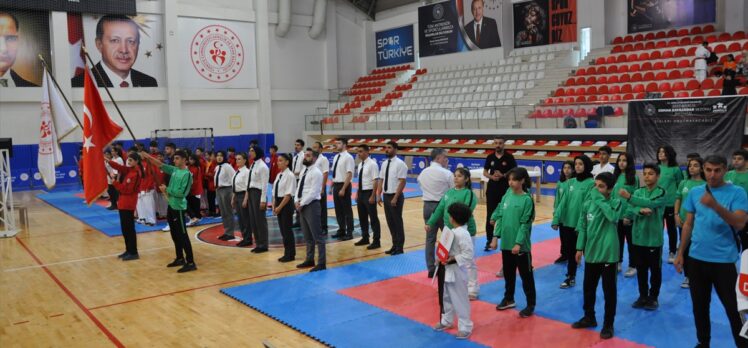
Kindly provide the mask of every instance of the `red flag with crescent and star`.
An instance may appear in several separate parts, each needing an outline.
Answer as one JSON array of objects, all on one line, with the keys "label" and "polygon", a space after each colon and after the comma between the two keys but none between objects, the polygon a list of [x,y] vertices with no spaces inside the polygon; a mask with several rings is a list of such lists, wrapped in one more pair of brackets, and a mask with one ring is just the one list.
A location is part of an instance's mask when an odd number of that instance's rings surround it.
[{"label": "red flag with crescent and star", "polygon": [[111,120],[103,103],[89,68],[86,66],[84,79],[83,142],[83,152],[82,156],[83,170],[84,195],[86,203],[90,205],[107,190],[107,171],[105,167],[105,160],[103,154],[104,149],[122,132],[122,128]]}]

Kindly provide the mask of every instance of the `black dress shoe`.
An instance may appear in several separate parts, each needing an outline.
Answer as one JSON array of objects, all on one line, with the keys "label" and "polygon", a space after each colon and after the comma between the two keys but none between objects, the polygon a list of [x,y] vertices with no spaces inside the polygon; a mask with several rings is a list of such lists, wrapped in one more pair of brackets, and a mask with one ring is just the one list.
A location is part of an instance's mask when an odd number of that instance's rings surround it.
[{"label": "black dress shoe", "polygon": [[386,254],[392,254],[392,253],[396,251],[394,250],[396,249],[392,248],[384,252]]},{"label": "black dress shoe", "polygon": [[192,271],[197,270],[196,264],[193,261],[192,263],[188,263],[182,266],[177,272],[179,273],[183,273]]},{"label": "black dress shoe", "polygon": [[234,237],[229,235],[223,235],[217,238],[220,240],[225,241],[226,241],[234,239]]},{"label": "black dress shoe", "polygon": [[429,270],[428,273],[428,278],[433,278],[435,273],[435,270]]},{"label": "black dress shoe", "polygon": [[116,205],[110,205],[110,206],[106,208],[106,209],[111,211],[116,210],[118,209]]},{"label": "black dress shoe", "polygon": [[256,253],[263,253],[268,251],[268,248],[265,248],[257,247],[253,249],[252,248],[251,252]]},{"label": "black dress shoe", "polygon": [[295,259],[295,257],[288,256],[284,256],[278,259],[278,261],[282,263],[285,263],[296,260]]},{"label": "black dress shoe", "polygon": [[315,265],[314,261],[310,261],[308,260],[296,266],[298,268],[305,268],[314,267]]},{"label": "black dress shoe", "polygon": [[121,254],[117,256],[117,257],[121,259],[122,258],[128,254],[128,252],[126,251]]},{"label": "black dress shoe", "polygon": [[250,240],[243,240],[236,244],[237,247],[243,247],[252,245],[254,243]]},{"label": "black dress shoe", "polygon": [[376,249],[381,248],[381,246],[379,242],[375,242],[371,244],[365,249],[369,250],[373,250]]},{"label": "black dress shoe", "polygon": [[353,244],[356,246],[370,245],[368,244],[370,244],[368,239],[362,239]]},{"label": "black dress shoe", "polygon": [[185,265],[185,260],[183,259],[175,259],[175,260],[167,265],[167,267],[174,267],[181,266]]},{"label": "black dress shoe", "polygon": [[128,261],[135,260],[139,259],[139,255],[137,254],[127,254],[122,257],[123,262],[124,261]]},{"label": "black dress shoe", "polygon": [[345,234],[343,234],[339,232],[335,234],[331,236],[331,237],[336,239],[341,238],[345,236]]},{"label": "black dress shoe", "polygon": [[346,241],[354,239],[353,238],[353,236],[351,235],[344,235],[340,237],[341,242],[342,241]]},{"label": "black dress shoe", "polygon": [[326,265],[318,265],[314,267],[309,271],[311,272],[315,272],[319,271],[326,270]]},{"label": "black dress shoe", "polygon": [[567,262],[568,259],[564,256],[561,256],[555,260],[554,263],[555,264],[561,264]]},{"label": "black dress shoe", "polygon": [[405,253],[401,250],[396,250],[394,251],[389,255],[393,256],[398,255]]}]

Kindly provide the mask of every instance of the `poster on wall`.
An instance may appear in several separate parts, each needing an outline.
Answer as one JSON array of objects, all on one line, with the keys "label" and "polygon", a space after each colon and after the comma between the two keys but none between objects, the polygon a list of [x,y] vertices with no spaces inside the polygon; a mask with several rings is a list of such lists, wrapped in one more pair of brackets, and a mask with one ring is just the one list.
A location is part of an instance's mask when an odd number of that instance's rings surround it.
[{"label": "poster on wall", "polygon": [[451,0],[419,7],[418,13],[419,23],[419,55],[422,57],[452,53],[494,48],[501,46],[499,27],[501,16],[502,0]]},{"label": "poster on wall", "polygon": [[179,18],[178,25],[181,38],[180,53],[180,80],[183,87],[192,88],[257,88],[256,68],[255,33],[254,23],[193,18]]},{"label": "poster on wall", "polygon": [[576,0],[531,0],[513,4],[514,34],[514,47],[519,48],[569,42],[576,42],[577,29],[576,22]]},{"label": "poster on wall", "polygon": [[154,87],[165,87],[165,56],[162,15],[140,14],[135,16],[76,14],[70,13],[68,17],[68,41],[70,45],[72,87],[83,87],[83,67],[85,60],[80,50],[83,44],[96,65],[91,69],[99,87],[106,86],[112,88]]},{"label": "poster on wall", "polygon": [[414,52],[415,50],[413,36],[413,25],[409,25],[376,32],[375,37],[377,67],[396,65],[414,62]]},{"label": "poster on wall", "polygon": [[631,33],[680,27],[706,23],[712,23],[716,21],[716,0],[627,0],[628,12],[628,32]]},{"label": "poster on wall", "polygon": [[14,9],[27,10],[60,11],[64,12],[87,13],[114,14],[129,15],[135,15],[136,11],[136,0],[69,0],[65,1],[53,0],[28,0],[24,1],[5,1],[4,5]]},{"label": "poster on wall", "polygon": [[0,9],[0,88],[31,87],[37,87],[41,85],[43,70],[42,64],[37,55],[41,54],[47,62],[51,62],[50,47],[49,16],[47,12],[19,10]]},{"label": "poster on wall", "polygon": [[628,149],[636,158],[638,163],[657,162],[656,154],[659,147],[665,144],[672,145],[678,154],[697,152],[704,155],[719,154],[729,158],[733,151],[741,147],[745,122],[745,112],[748,101],[747,97],[716,97],[714,98],[664,99],[629,102],[628,137]]}]

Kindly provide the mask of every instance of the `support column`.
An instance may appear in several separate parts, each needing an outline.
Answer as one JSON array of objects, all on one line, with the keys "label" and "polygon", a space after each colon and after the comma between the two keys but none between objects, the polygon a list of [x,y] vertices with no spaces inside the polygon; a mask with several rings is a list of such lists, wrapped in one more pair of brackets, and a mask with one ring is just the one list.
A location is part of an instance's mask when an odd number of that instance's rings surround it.
[{"label": "support column", "polygon": [[249,120],[249,124],[254,124],[254,129],[261,134],[273,133],[272,122],[272,108],[271,87],[269,36],[270,35],[268,13],[268,0],[255,0],[254,5],[254,9],[256,17],[256,26],[255,31],[256,39],[257,71],[257,83],[259,94],[256,120]]}]

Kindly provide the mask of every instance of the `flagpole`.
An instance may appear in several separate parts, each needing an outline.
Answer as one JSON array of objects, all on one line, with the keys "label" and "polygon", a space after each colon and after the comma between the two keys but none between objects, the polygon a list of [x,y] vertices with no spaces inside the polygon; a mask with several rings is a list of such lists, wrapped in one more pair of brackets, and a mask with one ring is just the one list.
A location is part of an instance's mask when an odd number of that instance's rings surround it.
[{"label": "flagpole", "polygon": [[46,62],[40,53],[38,56],[42,63],[44,68],[53,82],[55,86],[62,96],[67,105],[71,111],[82,131],[83,125],[68,99],[60,87],[53,74],[50,73],[50,70],[46,63]]},{"label": "flagpole", "polygon": [[[127,129],[133,140],[133,141],[137,142],[137,139],[131,129],[128,123],[124,117],[119,107],[105,83],[102,85],[110,98],[123,122]],[[105,81],[102,76],[100,70],[96,69],[95,64],[89,54],[85,46],[82,46],[82,50],[87,58],[91,65],[91,70],[95,71],[100,81]],[[95,84],[98,85],[98,83]]]}]

